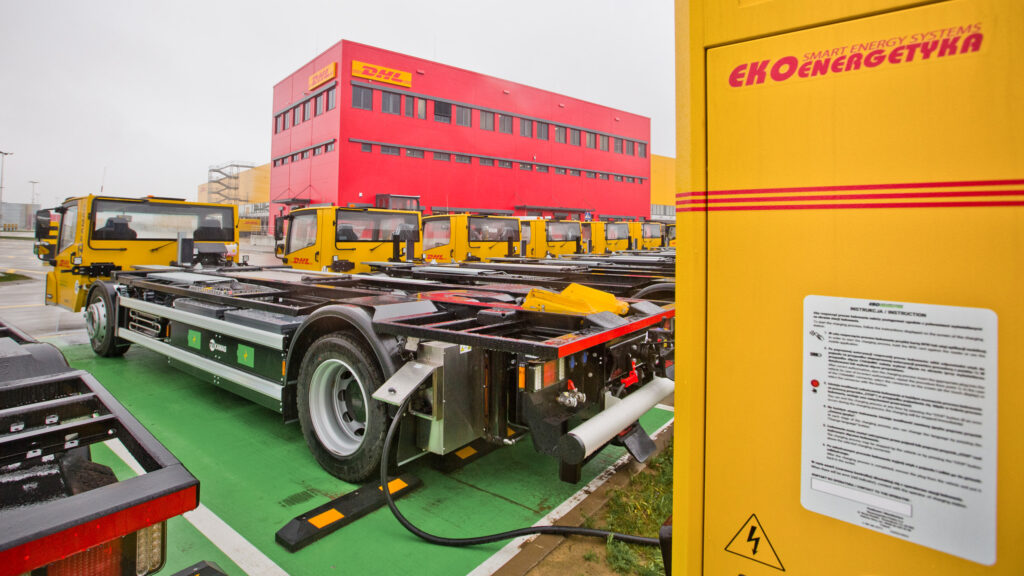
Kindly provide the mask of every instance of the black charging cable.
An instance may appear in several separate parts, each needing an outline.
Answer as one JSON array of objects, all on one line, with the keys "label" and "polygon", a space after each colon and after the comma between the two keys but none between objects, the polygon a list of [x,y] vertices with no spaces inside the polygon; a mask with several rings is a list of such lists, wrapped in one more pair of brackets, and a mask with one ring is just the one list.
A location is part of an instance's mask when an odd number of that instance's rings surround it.
[{"label": "black charging cable", "polygon": [[412,398],[426,380],[423,381],[408,395],[399,408],[385,436],[383,455],[381,460],[380,479],[385,500],[390,510],[397,520],[408,530],[422,539],[435,544],[457,547],[486,544],[534,534],[576,535],[606,539],[610,538],[627,543],[648,546],[660,546],[659,539],[619,533],[605,530],[580,527],[557,526],[535,526],[517,529],[484,536],[460,538],[449,538],[431,534],[412,524],[398,509],[388,488],[388,464],[392,441],[401,419],[407,410]]}]

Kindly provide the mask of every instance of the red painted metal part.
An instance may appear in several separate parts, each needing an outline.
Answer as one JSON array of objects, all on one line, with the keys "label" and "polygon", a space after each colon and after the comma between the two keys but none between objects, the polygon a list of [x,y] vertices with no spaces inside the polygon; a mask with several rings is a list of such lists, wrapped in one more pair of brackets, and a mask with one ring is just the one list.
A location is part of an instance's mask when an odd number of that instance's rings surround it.
[{"label": "red painted metal part", "polygon": [[0,552],[0,576],[15,576],[46,565],[78,552],[126,535],[196,508],[198,504],[198,487],[194,486],[113,513],[97,519]]}]

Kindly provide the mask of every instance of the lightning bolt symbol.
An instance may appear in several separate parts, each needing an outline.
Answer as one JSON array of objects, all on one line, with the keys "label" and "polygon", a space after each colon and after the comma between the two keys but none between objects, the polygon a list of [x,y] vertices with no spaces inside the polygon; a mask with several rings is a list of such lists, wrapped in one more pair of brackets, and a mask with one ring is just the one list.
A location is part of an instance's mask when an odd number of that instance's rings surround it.
[{"label": "lightning bolt symbol", "polygon": [[757,550],[760,538],[755,536],[757,526],[751,526],[748,536],[746,540],[754,543],[752,554],[755,555],[757,554]]}]

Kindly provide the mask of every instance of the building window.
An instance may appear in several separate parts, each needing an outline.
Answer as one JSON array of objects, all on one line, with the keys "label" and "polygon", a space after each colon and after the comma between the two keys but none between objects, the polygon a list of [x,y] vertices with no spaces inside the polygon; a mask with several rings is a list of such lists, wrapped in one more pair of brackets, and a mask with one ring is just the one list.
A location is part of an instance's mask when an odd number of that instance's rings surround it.
[{"label": "building window", "polygon": [[283,115],[276,115],[275,118],[275,126],[274,130],[275,134],[280,132],[284,130],[285,123],[283,120]]},{"label": "building window", "polygon": [[494,113],[486,111],[480,111],[480,128],[486,130],[494,131]]},{"label": "building window", "polygon": [[647,148],[645,143],[639,143],[638,146],[639,156],[643,158],[647,158]]},{"label": "building window", "polygon": [[569,169],[568,171],[568,175],[573,176],[580,176],[581,173],[580,170],[574,169]]},{"label": "building window", "polygon": [[621,154],[623,151],[623,140],[620,138],[615,138],[614,141],[614,152],[617,153]]},{"label": "building window", "polygon": [[435,121],[446,123],[451,123],[452,110],[452,105],[448,103],[438,101],[434,101],[434,117]]},{"label": "building window", "polygon": [[566,170],[564,168],[556,167],[555,169],[555,173],[560,175],[564,175],[566,174]]},{"label": "building window", "polygon": [[414,117],[415,111],[415,97],[406,95],[405,98],[405,115],[408,117]]},{"label": "building window", "polygon": [[311,116],[312,102],[307,100],[302,106],[303,114],[303,121],[307,121],[310,120]]},{"label": "building window", "polygon": [[310,151],[308,150],[306,150],[300,153],[300,159],[306,159],[310,157]]},{"label": "building window", "polygon": [[327,101],[326,106],[326,110],[331,110],[335,108],[336,104],[336,90],[332,86],[326,93]]},{"label": "building window", "polygon": [[626,154],[630,155],[634,155],[634,142],[630,141],[626,141]]},{"label": "building window", "polygon": [[361,146],[361,151],[364,152],[372,152],[372,144],[368,143],[362,143]]},{"label": "building window", "polygon": [[472,127],[472,109],[464,106],[456,106],[456,125],[467,127]]},{"label": "building window", "polygon": [[555,126],[555,139],[557,143],[566,143],[566,128],[562,126]]},{"label": "building window", "polygon": [[455,154],[455,161],[459,163],[471,164],[471,157],[466,155],[461,155],[457,154],[456,156]]},{"label": "building window", "polygon": [[352,99],[352,107],[365,110],[372,110],[372,100],[373,90],[371,89],[359,86],[353,86]]},{"label": "building window", "polygon": [[521,136],[525,137],[532,138],[533,134],[533,121],[524,118],[520,118],[520,132]]},{"label": "building window", "polygon": [[586,177],[592,179],[596,178],[596,173],[592,171],[587,171],[586,173]]},{"label": "building window", "polygon": [[538,122],[536,131],[538,139],[547,140],[549,139],[549,124],[545,123]]},{"label": "building window", "polygon": [[424,151],[422,150],[407,148],[406,151],[406,156],[413,158],[424,158]]},{"label": "building window", "polygon": [[388,92],[382,92],[382,112],[391,114],[400,115],[401,113],[401,95]]},{"label": "building window", "polygon": [[599,149],[603,151],[608,151],[609,147],[609,140],[608,136],[604,135],[599,135]]},{"label": "building window", "polygon": [[493,166],[494,164],[494,160],[489,158],[480,158],[478,163],[482,166]]},{"label": "building window", "polygon": [[528,163],[520,163],[519,166],[521,170],[533,171],[533,165]]},{"label": "building window", "polygon": [[506,134],[512,134],[513,130],[513,117],[506,115],[499,115],[499,132]]},{"label": "building window", "polygon": [[426,100],[422,99],[417,99],[417,119],[426,119]]},{"label": "building window", "polygon": [[609,180],[609,175],[605,173],[599,173],[598,175],[599,179],[605,180]]},{"label": "building window", "polygon": [[325,151],[328,152],[334,151],[336,145],[332,142],[325,145]]},{"label": "building window", "polygon": [[572,145],[579,146],[581,142],[580,130],[576,129],[570,129],[570,144]]},{"label": "building window", "polygon": [[537,165],[536,167],[536,171],[539,172],[546,173],[550,170],[548,166],[541,165]]},{"label": "building window", "polygon": [[291,155],[291,160],[293,163],[298,161],[299,159],[299,154],[297,153]]},{"label": "building window", "polygon": [[297,107],[292,109],[292,126],[296,126],[300,123],[301,119],[300,114],[300,109],[301,108]]},{"label": "building window", "polygon": [[587,131],[586,136],[586,147],[591,148],[595,148],[596,144],[596,134]]},{"label": "building window", "polygon": [[615,175],[614,178],[614,180],[618,182],[622,182],[623,181],[623,177],[620,175]]},{"label": "building window", "polygon": [[279,159],[279,163],[280,165],[284,165],[288,163],[289,161],[289,157],[284,157]]},{"label": "building window", "polygon": [[321,155],[323,152],[324,147],[318,146],[317,147],[313,149],[313,155],[316,156]]},{"label": "building window", "polygon": [[400,151],[399,147],[381,145],[381,153],[387,155],[395,155],[395,156],[399,155]]},{"label": "building window", "polygon": [[321,94],[316,96],[314,100],[315,104],[314,113],[317,116],[321,115],[324,110],[324,103],[325,95]]},{"label": "building window", "polygon": [[512,168],[512,162],[508,160],[498,160],[497,162],[497,166],[499,167],[506,168]]},{"label": "building window", "polygon": [[433,152],[433,159],[443,161],[450,161],[452,155],[448,153],[437,152]]},{"label": "building window", "polygon": [[635,181],[636,180],[632,177],[626,177],[626,182],[629,183],[634,183]]}]

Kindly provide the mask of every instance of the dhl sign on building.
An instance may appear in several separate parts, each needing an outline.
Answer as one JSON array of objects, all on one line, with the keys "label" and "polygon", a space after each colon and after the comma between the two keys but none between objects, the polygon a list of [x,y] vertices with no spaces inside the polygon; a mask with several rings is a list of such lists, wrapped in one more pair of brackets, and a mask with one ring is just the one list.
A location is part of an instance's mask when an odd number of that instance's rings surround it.
[{"label": "dhl sign on building", "polygon": [[674,568],[677,573],[726,575],[835,574],[1020,575],[1024,565],[1024,295],[1024,4],[1013,0],[865,1],[857,2],[695,0],[677,3],[679,129],[677,214],[679,251],[677,398],[676,460]]}]

